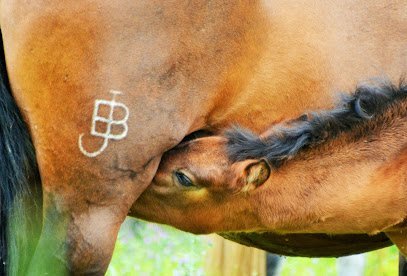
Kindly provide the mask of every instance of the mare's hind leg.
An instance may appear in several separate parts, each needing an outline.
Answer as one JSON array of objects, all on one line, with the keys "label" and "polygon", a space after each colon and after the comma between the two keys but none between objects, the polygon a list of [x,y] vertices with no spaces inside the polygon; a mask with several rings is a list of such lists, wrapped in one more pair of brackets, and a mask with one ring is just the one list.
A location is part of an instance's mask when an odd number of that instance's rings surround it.
[{"label": "mare's hind leg", "polygon": [[[126,216],[130,207],[152,180],[162,153],[179,143],[189,130],[193,128],[201,102],[192,100],[194,93],[186,93],[187,89],[168,91],[167,85],[159,86],[161,65],[169,56],[156,55],[145,59],[139,50],[145,48],[145,41],[136,33],[144,31],[151,33],[151,28],[141,30],[137,24],[128,24],[139,12],[140,1],[127,1],[125,5],[109,1],[81,1],[80,4],[68,1],[46,1],[46,5],[39,1],[11,1],[1,1],[0,19],[9,18],[1,22],[5,48],[9,76],[15,98],[30,125],[42,181],[44,218],[41,237],[28,271],[33,275],[62,275],[67,272],[75,274],[103,274],[110,260],[119,226]],[[159,44],[161,48],[154,50],[164,54],[174,47]],[[147,66],[151,63],[158,67],[157,72]],[[105,119],[94,122],[97,117]]]},{"label": "mare's hind leg", "polygon": [[[54,191],[44,193],[44,224],[42,234],[33,259],[28,270],[31,275],[61,275],[70,274],[103,275],[109,263],[119,227],[127,215],[127,211],[132,203],[137,192],[127,189],[127,194],[117,196],[112,190],[111,199],[100,198],[98,203],[85,200],[73,200],[71,204],[63,199],[66,195]],[[142,183],[142,175],[140,175],[140,182],[136,183],[128,181],[119,180],[119,183],[102,183],[98,185],[111,185],[134,186],[138,185],[143,186],[149,182],[158,164],[158,158],[146,167],[145,174],[148,178],[144,179],[147,183]],[[119,189],[122,193],[126,193],[124,189]]]}]

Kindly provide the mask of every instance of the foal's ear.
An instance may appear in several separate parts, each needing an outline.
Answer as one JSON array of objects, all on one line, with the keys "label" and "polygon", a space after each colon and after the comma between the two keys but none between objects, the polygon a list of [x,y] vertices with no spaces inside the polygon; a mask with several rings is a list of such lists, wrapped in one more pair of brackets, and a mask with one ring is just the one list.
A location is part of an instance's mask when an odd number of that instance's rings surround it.
[{"label": "foal's ear", "polygon": [[269,165],[266,160],[260,159],[262,160],[249,160],[245,161],[245,164],[243,174],[243,180],[245,184],[243,190],[244,191],[249,191],[254,189],[258,187],[264,183],[269,177],[270,175],[271,169]]}]

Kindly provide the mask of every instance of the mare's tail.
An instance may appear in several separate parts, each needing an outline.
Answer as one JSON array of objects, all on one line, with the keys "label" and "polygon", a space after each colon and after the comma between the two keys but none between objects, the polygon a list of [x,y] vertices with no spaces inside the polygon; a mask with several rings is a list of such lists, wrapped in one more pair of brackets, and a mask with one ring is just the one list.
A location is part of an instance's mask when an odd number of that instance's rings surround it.
[{"label": "mare's tail", "polygon": [[[0,275],[22,275],[30,260],[40,230],[41,210],[40,181],[35,155],[34,147],[31,141],[28,129],[11,93],[6,70],[3,48],[0,51]],[[0,40],[1,46],[4,44],[0,32]]]}]

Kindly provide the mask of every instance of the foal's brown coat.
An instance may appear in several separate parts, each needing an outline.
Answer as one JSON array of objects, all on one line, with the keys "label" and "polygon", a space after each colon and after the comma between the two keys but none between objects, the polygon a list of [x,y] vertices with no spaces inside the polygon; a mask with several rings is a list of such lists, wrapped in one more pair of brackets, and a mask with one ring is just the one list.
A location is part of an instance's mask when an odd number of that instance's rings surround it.
[{"label": "foal's brown coat", "polygon": [[[398,247],[403,254],[407,254],[405,221],[407,214],[407,90],[403,90],[401,98],[396,99],[379,114],[366,122],[356,122],[346,131],[322,144],[300,150],[297,155],[286,157],[281,166],[258,159],[250,159],[234,163],[229,160],[228,149],[230,141],[220,136],[201,138],[179,146],[165,154],[152,184],[141,196],[134,207],[133,212],[145,219],[173,225],[183,230],[199,233],[238,231],[271,231],[279,233],[318,233],[337,234],[366,233],[372,235],[384,231]],[[284,137],[284,132],[299,126],[294,123],[288,123],[288,128],[281,130],[276,125],[266,136]],[[314,144],[319,144],[320,135],[333,136],[329,133],[316,133]],[[190,181],[177,177],[180,173],[188,177]],[[327,132],[332,127],[327,125]],[[249,155],[243,150],[242,155]],[[363,115],[365,111],[359,108]]]}]

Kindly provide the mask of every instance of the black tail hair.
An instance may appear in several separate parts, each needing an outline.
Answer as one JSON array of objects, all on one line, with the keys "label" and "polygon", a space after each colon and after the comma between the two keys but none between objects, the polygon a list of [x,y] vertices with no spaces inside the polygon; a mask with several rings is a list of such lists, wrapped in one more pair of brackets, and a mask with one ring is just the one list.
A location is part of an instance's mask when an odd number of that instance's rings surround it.
[{"label": "black tail hair", "polygon": [[230,158],[233,162],[240,161],[247,159],[254,159],[265,158],[269,163],[275,167],[279,167],[284,161],[294,157],[300,150],[320,144],[330,139],[333,139],[343,132],[347,132],[381,114],[386,108],[400,100],[407,101],[407,85],[405,81],[401,80],[399,86],[392,85],[388,81],[383,84],[374,86],[371,85],[358,87],[353,94],[344,96],[342,101],[338,107],[332,110],[304,115],[295,120],[288,122],[288,124],[277,125],[271,135],[261,138],[248,130],[237,127],[227,131],[226,136],[228,140],[228,153]]},{"label": "black tail hair", "polygon": [[[34,225],[38,225],[38,219],[40,219],[41,208],[40,189],[40,179],[33,145],[31,141],[28,129],[12,95],[8,79],[5,62],[4,50],[2,48],[0,51],[0,275],[23,274],[22,270],[28,263],[31,257],[30,246],[33,251],[33,236],[32,232],[38,232],[38,229],[33,229]],[[0,34],[0,45],[3,46],[3,41],[1,31]]]}]

